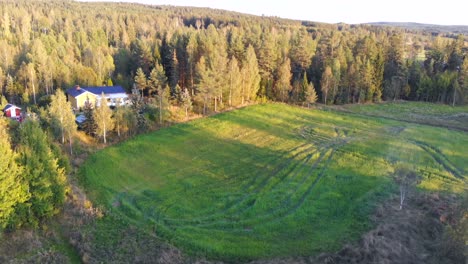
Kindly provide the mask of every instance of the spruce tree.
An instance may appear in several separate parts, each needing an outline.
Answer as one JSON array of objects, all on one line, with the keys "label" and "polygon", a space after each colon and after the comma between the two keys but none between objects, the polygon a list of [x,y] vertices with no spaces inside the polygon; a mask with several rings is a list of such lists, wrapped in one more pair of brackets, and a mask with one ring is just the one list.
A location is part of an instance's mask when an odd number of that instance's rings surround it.
[{"label": "spruce tree", "polygon": [[256,97],[260,87],[260,79],[261,81],[260,75],[259,68],[256,55],[253,47],[249,45],[246,52],[246,59],[243,65],[241,73],[245,79],[242,85],[244,88],[244,93],[243,97],[248,101],[254,100]]},{"label": "spruce tree", "polygon": [[94,118],[94,114],[93,116],[94,110],[92,105],[88,100],[84,105],[83,112],[85,119],[83,123],[83,129],[87,135],[94,135],[96,132],[96,124]]},{"label": "spruce tree", "polygon": [[31,195],[28,201],[18,207],[19,215],[17,220],[36,226],[41,219],[49,217],[57,213],[65,198],[65,192],[66,180],[64,168],[59,167],[57,158],[52,151],[47,137],[37,121],[30,120],[23,123],[19,129],[19,144],[20,162],[24,169],[22,174],[24,181],[28,183],[29,191]]},{"label": "spruce tree", "polygon": [[0,231],[10,223],[15,226],[15,223],[11,223],[11,218],[14,213],[16,205],[26,202],[30,197],[26,183],[22,179],[23,168],[17,162],[18,155],[12,150],[10,143],[10,137],[7,130],[7,120],[0,115]]},{"label": "spruce tree", "polygon": [[305,94],[305,99],[308,105],[309,108],[311,103],[312,104],[316,102],[317,100],[317,95],[314,86],[312,82],[310,82],[307,86],[307,88]]}]

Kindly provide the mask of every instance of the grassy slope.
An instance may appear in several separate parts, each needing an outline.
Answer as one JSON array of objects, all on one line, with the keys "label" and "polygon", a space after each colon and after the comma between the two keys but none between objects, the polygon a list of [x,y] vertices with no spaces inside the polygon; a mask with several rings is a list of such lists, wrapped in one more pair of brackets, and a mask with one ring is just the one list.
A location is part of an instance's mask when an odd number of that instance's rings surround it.
[{"label": "grassy slope", "polygon": [[276,104],[254,106],[167,128],[106,149],[90,157],[81,169],[81,174],[92,197],[119,218],[150,232],[154,232],[187,252],[212,258],[231,260],[284,256],[311,255],[318,252],[337,250],[345,241],[356,239],[362,231],[368,228],[367,216],[374,204],[395,189],[387,176],[392,173],[394,162],[409,162],[426,177],[420,187],[435,190],[463,191],[465,187],[466,165],[467,158],[463,147],[468,145],[467,133],[385,119],[334,112],[311,110]]},{"label": "grassy slope", "polygon": [[386,102],[386,103],[367,105],[353,104],[355,105],[338,106],[337,109],[344,109],[356,113],[372,116],[384,117],[394,119],[416,123],[425,124],[459,130],[468,132],[468,105],[454,107],[447,105],[439,105],[420,102]]}]

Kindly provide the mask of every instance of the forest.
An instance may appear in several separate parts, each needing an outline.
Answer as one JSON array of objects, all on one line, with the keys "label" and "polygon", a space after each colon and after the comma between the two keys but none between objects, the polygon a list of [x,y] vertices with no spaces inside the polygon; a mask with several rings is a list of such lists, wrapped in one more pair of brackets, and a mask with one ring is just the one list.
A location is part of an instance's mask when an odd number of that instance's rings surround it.
[{"label": "forest", "polygon": [[[466,100],[468,83],[466,79],[468,68],[464,35],[442,34],[435,36],[430,32],[365,25],[327,24],[289,20],[272,17],[260,17],[219,10],[196,8],[115,3],[83,3],[71,1],[22,1],[2,1],[0,25],[0,91],[11,102],[22,105],[47,104],[49,95],[57,89],[67,89],[76,85],[84,87],[116,84],[124,86],[130,93],[133,87],[139,89],[145,97],[154,97],[166,91],[173,105],[182,105],[185,90],[193,103],[195,112],[206,113],[259,100],[269,100],[300,104],[318,101],[327,104],[361,103],[403,99],[462,105]],[[167,78],[157,79],[158,72]]]}]

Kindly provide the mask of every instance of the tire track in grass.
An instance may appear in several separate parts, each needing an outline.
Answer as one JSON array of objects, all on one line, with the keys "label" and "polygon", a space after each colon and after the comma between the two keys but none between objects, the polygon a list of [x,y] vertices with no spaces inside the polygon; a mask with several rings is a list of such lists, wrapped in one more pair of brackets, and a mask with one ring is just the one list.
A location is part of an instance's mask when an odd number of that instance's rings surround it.
[{"label": "tire track in grass", "polygon": [[[254,201],[253,203],[249,203],[246,207],[242,208],[239,209],[242,209],[235,214],[237,215],[231,215],[231,217],[240,217],[240,215],[244,213],[248,210],[252,208],[256,204]],[[315,155],[315,154],[320,151],[314,151],[314,152],[308,155],[307,156],[307,160],[304,161],[302,165],[304,166],[304,165],[310,161],[311,157]],[[280,183],[285,183],[283,182],[277,182],[274,187],[280,186]],[[278,188],[272,188],[274,189],[269,189],[269,191],[273,191],[277,189]],[[295,173],[296,174],[300,173],[296,170]],[[320,161],[317,161],[313,164],[318,164],[316,163]],[[300,171],[302,171],[301,169]],[[286,184],[287,186],[287,183]]]},{"label": "tire track in grass", "polygon": [[408,140],[409,142],[414,144],[421,148],[422,149],[427,153],[438,163],[447,171],[457,178],[461,179],[465,179],[464,173],[463,171],[459,169],[452,163],[448,160],[448,159],[441,151],[434,147],[424,142],[420,141],[412,140]]},{"label": "tire track in grass", "polygon": [[[206,217],[194,219],[193,218],[188,221],[183,221],[183,219],[176,219],[164,218],[164,222],[172,222],[168,225],[190,225],[190,223],[196,223],[216,220],[217,218],[226,217],[226,212],[231,211],[236,212],[231,209],[242,210],[236,214],[241,213],[253,206],[256,202],[250,203],[250,199],[253,194],[256,194],[267,185],[268,181],[275,176],[294,161],[299,156],[314,147],[313,142],[307,142],[286,151],[276,159],[281,159],[286,155],[305,146],[306,148],[303,149],[287,159],[287,161],[274,171],[272,175],[264,177],[263,181],[253,189],[253,193],[246,195],[222,211],[215,212],[211,215]],[[294,170],[296,176],[299,172],[295,169],[300,165],[307,164],[316,152],[324,148],[327,148],[336,143],[332,141],[333,142],[320,142],[322,146],[321,148],[307,155],[302,159],[298,160],[293,166],[286,171],[280,179],[275,182],[271,188],[276,189],[277,184],[284,183],[284,178],[291,174]],[[258,175],[251,183],[244,186],[244,191],[255,183],[259,177]],[[324,155],[320,155],[319,158],[312,167],[315,167],[322,159]],[[288,200],[299,190],[300,186],[298,186],[293,193],[288,196]],[[246,202],[248,206],[244,208],[240,206]],[[307,178],[303,179],[300,184],[301,185],[305,182]],[[335,129],[336,134],[340,136],[340,132]],[[233,179],[238,177],[229,177]],[[292,181],[291,178],[288,182]],[[159,217],[162,214],[158,214]],[[273,212],[269,214],[275,213]]]},{"label": "tire track in grass", "polygon": [[[224,180],[214,181],[212,183],[204,185],[205,188],[201,189],[203,190],[198,189],[191,193],[197,195],[204,192],[208,189],[210,190],[214,190],[218,188],[224,188],[232,186],[235,182],[240,180],[242,184],[246,180],[237,176],[246,174],[244,172],[236,170],[239,172],[235,174],[230,174],[229,177]],[[279,155],[272,155],[264,156],[266,155],[252,156],[255,157],[251,160],[247,160],[246,162],[258,162],[265,163],[265,160],[269,162],[275,162],[280,159],[284,159],[284,156],[297,149],[307,144],[305,143],[301,145],[297,145],[290,149],[284,151]],[[170,200],[165,201],[170,204],[166,207],[169,207],[173,204],[176,204],[181,197],[174,197]],[[231,163],[233,167],[238,167],[239,163]],[[282,143],[278,141],[275,145]],[[233,168],[229,171],[235,171]]]},{"label": "tire track in grass", "polygon": [[[201,222],[212,222],[221,218],[225,218],[230,216],[233,217],[240,214],[254,206],[256,199],[252,203],[251,200],[253,194],[257,195],[259,191],[265,187],[269,180],[289,165],[300,155],[314,147],[311,143],[305,143],[295,147],[286,152],[277,159],[282,158],[291,152],[306,146],[306,148],[296,153],[291,157],[281,166],[274,171],[273,171],[272,175],[268,176],[254,189],[252,193],[245,195],[222,211],[213,212],[213,214],[201,218],[183,219],[175,219],[165,218],[164,221],[171,225],[179,226],[180,225],[201,225]],[[330,147],[336,144],[336,138],[332,138],[332,142],[323,142],[320,149],[306,155],[304,159],[301,159],[285,172],[284,172],[282,177],[273,184],[272,189],[275,189],[280,183],[284,184],[283,180],[293,172],[295,171],[296,176],[299,172],[295,169],[300,165],[307,164],[315,153],[322,149],[328,150]],[[300,189],[300,185],[304,183],[308,178],[304,178],[300,184],[295,189],[295,191],[289,194],[286,200],[288,203],[292,196]],[[324,155],[320,155],[319,158],[312,167],[316,167],[322,159]],[[249,185],[243,190],[247,190],[251,185],[255,183],[256,178],[249,187]],[[271,216],[276,210],[269,213]],[[338,136],[341,133],[335,131]],[[247,203],[246,207],[241,205]],[[284,200],[281,204],[285,204]],[[229,215],[225,214],[229,212]],[[311,168],[309,171],[314,169]]]},{"label": "tire track in grass", "polygon": [[[201,228],[208,229],[225,230],[231,227],[241,225],[255,225],[259,220],[262,224],[274,221],[279,218],[274,218],[279,215],[280,218],[283,218],[295,212],[305,201],[305,200],[310,194],[317,183],[323,175],[326,169],[331,161],[333,156],[336,149],[332,147],[326,149],[322,154],[319,159],[315,162],[310,171],[314,170],[321,162],[327,155],[326,153],[330,152],[324,166],[323,166],[321,171],[312,183],[308,187],[297,203],[291,207],[279,206],[275,209],[265,214],[260,215],[256,214],[254,219],[244,219],[240,216],[226,216],[226,218],[233,218],[240,219],[235,222],[225,221],[221,222],[207,223],[198,224],[197,226]],[[292,198],[297,192],[301,186],[298,186],[294,192],[288,195],[287,199],[283,200],[282,205],[289,204]],[[336,147],[337,149],[347,143],[350,140],[341,140]],[[242,228],[228,229],[233,230],[242,231]],[[309,178],[312,174],[310,172],[309,176],[303,182]],[[282,211],[286,209],[286,212],[282,212]]]},{"label": "tire track in grass", "polygon": [[[198,225],[197,227],[205,229],[224,230],[231,232],[251,232],[248,230],[253,227],[258,226],[275,221],[278,221],[293,213],[302,206],[306,199],[310,194],[317,183],[320,180],[329,164],[333,156],[334,149],[329,150],[325,152],[330,152],[324,166],[323,166],[321,171],[314,180],[309,186],[306,190],[304,194],[301,195],[299,200],[293,205],[288,207],[280,206],[276,209],[266,214],[261,215],[257,215],[253,218],[247,219],[241,219],[234,222],[228,221],[211,223],[203,225]],[[247,229],[244,227],[246,226],[250,227]]]},{"label": "tire track in grass", "polygon": [[[249,187],[254,186],[254,189],[249,193],[248,193],[236,200],[224,209],[221,211],[215,212],[211,215],[199,218],[183,219],[168,218],[164,218],[164,220],[172,224],[182,223],[186,224],[191,223],[197,223],[201,221],[207,221],[215,218],[224,217],[226,213],[233,208],[240,205],[245,202],[249,203],[248,199],[252,196],[255,195],[265,186],[268,181],[272,178],[271,175],[265,175],[264,179],[257,185],[253,184],[262,176],[259,173],[254,179],[250,181],[250,185],[246,184],[241,190],[241,192],[247,192]],[[307,151],[314,147],[314,146],[309,143],[304,143],[292,149],[296,150],[302,147],[307,146],[306,148],[293,155],[293,156],[286,159],[285,157],[285,156],[290,153],[286,152],[277,159],[285,159],[287,160],[274,170],[277,172],[285,168],[294,161],[296,157]],[[296,164],[293,166],[297,166],[297,162]]]},{"label": "tire track in grass", "polygon": [[[228,218],[235,218],[242,219],[235,222],[235,224],[244,224],[248,222],[256,221],[260,220],[264,221],[278,213],[278,211],[280,211],[288,208],[286,208],[282,206],[278,206],[277,209],[271,210],[267,213],[260,215],[256,214],[255,219],[248,219],[242,218],[241,214],[248,210],[252,208],[255,204],[252,204],[247,207],[244,208],[238,215],[234,215],[226,216]],[[196,226],[203,227],[207,227],[219,225],[223,224],[219,222],[215,223],[201,223]],[[326,154],[320,153],[320,158],[316,160],[312,167],[312,168],[316,168],[318,166],[325,155]],[[281,205],[284,205],[286,203],[286,199],[281,202]],[[228,225],[232,225],[232,223],[230,222],[225,222],[224,224]],[[295,193],[291,193],[288,197],[292,197]],[[310,173],[308,177],[306,177],[304,181],[309,177],[312,175]],[[298,189],[300,188],[296,188],[296,192]]]},{"label": "tire track in grass", "polygon": [[[334,137],[331,141],[322,143],[320,146],[320,148],[313,152],[308,154],[301,162],[295,164],[294,166],[284,173],[284,175],[271,186],[268,190],[275,190],[277,186],[285,185],[284,179],[290,175],[292,171],[296,172],[289,179],[287,184],[291,182],[293,177],[301,172],[303,170],[295,170],[299,164],[303,167],[304,165],[308,163],[315,153],[320,152],[321,154],[317,160],[311,167],[308,171],[309,176],[304,178],[300,184],[303,184],[311,174],[310,172],[315,169],[324,157],[323,153],[328,152],[332,146],[339,144],[343,144],[343,139]],[[226,215],[227,211],[223,212],[224,213],[217,218],[236,217],[240,217],[238,216],[251,208],[255,205],[256,199],[252,201],[247,199],[251,198],[249,193],[249,197],[243,200],[243,202],[248,202],[247,207],[241,207],[239,202],[237,207],[236,205],[236,210],[240,210],[234,215]],[[282,204],[285,204],[285,201],[289,201],[294,194],[299,190],[300,186],[296,187],[294,192],[293,192],[288,195],[286,200],[283,200]],[[213,223],[213,221],[210,223],[206,223],[208,221],[203,221],[204,223],[200,223],[200,221],[197,221],[196,225],[200,226],[203,225],[209,225]],[[336,135],[338,136],[342,133],[337,130]],[[275,212],[271,212],[266,215],[272,215]],[[209,220],[215,220],[214,218]],[[323,148],[325,151],[322,152]],[[257,195],[259,193],[254,193]]]}]

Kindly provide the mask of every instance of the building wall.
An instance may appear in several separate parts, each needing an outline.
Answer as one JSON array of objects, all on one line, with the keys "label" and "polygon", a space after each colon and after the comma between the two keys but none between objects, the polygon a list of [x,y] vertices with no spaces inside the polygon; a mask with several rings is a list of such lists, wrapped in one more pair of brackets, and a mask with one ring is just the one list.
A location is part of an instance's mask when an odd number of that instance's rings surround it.
[{"label": "building wall", "polygon": [[5,114],[6,117],[20,117],[21,115],[21,110],[18,108],[11,108],[7,110],[6,110],[4,114]]},{"label": "building wall", "polygon": [[96,97],[95,95],[88,92],[82,94],[77,97],[75,97],[68,95],[68,98],[71,103],[72,107],[75,109],[79,109],[84,107],[86,101],[89,100],[89,103],[94,106],[96,101]]},{"label": "building wall", "polygon": [[76,99],[72,96],[68,94],[67,95],[68,101],[70,102],[73,109],[78,109]]}]

